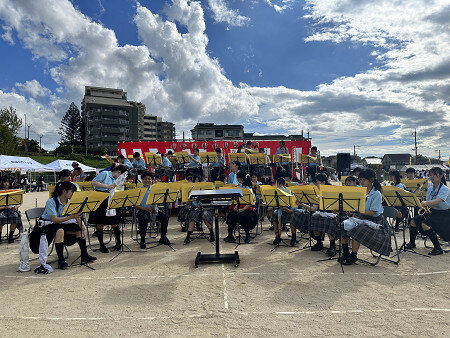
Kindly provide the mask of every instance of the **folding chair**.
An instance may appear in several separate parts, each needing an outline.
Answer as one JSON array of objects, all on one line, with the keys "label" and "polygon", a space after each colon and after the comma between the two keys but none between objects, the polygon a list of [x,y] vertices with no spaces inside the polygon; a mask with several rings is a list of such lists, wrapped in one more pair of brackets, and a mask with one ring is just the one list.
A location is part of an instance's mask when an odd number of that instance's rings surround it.
[{"label": "folding chair", "polygon": [[[94,224],[89,224],[87,218],[85,217],[87,217],[85,213],[83,213],[84,224],[86,225],[86,229],[87,239],[89,249],[93,251],[97,251],[99,249],[96,249],[92,248],[91,240],[91,236],[94,236],[96,236],[93,234],[91,235],[89,228],[90,226],[95,228],[95,229],[94,233],[96,230],[96,225]],[[110,243],[112,239],[112,230],[110,225],[104,225],[104,230],[103,228],[104,233],[107,232],[109,233],[109,240],[104,244],[106,245]]]},{"label": "folding chair", "polygon": [[[150,220],[149,225],[147,228],[147,233],[151,239],[155,239],[159,235],[160,231],[160,225],[158,221],[156,221],[156,213],[152,213],[151,216]],[[133,215],[133,220],[131,224],[132,225],[131,232],[131,239],[137,242],[141,241],[140,240],[139,233],[139,223],[137,217],[138,210],[134,208]]]},{"label": "folding chair", "polygon": [[398,210],[393,207],[384,206],[383,217],[385,226],[388,226],[389,235],[394,237],[395,248],[396,254],[393,256],[398,258],[394,260],[384,257],[380,254],[375,254],[371,249],[370,251],[373,257],[376,257],[377,259],[374,263],[358,259],[359,260],[369,264],[369,265],[374,266],[378,264],[381,260],[396,264],[397,265],[399,264],[400,260],[399,250],[395,233],[394,228]]},{"label": "folding chair", "polygon": [[[38,220],[42,215],[45,209],[46,208],[33,208],[25,211],[25,214],[29,225],[28,232],[31,232],[35,225],[39,227],[39,223]],[[49,257],[53,251],[54,247],[54,242],[53,240],[52,245],[50,251],[48,254]],[[68,250],[66,246],[63,247],[65,247],[66,255],[65,259],[67,259],[69,256]],[[36,260],[39,258],[38,257],[30,260],[31,261]],[[34,226],[30,221],[34,220]]]}]

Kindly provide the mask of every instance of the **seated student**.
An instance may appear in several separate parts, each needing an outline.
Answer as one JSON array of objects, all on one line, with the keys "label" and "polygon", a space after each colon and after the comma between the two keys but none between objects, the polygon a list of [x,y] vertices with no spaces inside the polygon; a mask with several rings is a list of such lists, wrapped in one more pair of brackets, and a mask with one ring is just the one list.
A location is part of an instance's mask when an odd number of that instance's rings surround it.
[{"label": "seated student", "polygon": [[220,148],[216,148],[215,151],[217,155],[218,161],[212,164],[211,178],[213,182],[216,181],[222,181],[222,183],[225,179],[225,159],[222,155],[222,151]]},{"label": "seated student", "polygon": [[[212,226],[213,222],[213,211],[207,208],[203,208],[199,205],[197,201],[190,201],[187,205],[183,207],[185,215],[184,222],[184,228],[187,229],[187,233],[186,237],[184,241],[184,246],[191,242],[190,238],[196,224],[197,223],[202,224],[200,223],[204,222],[210,233],[209,241],[214,242],[215,238],[214,231]],[[181,209],[179,213],[182,213]]]},{"label": "seated student", "polygon": [[83,172],[82,168],[81,167],[77,167],[73,169],[72,174],[72,182],[83,182],[86,176]]},{"label": "seated student", "polygon": [[240,169],[240,162],[236,161],[233,161],[231,164],[231,170],[228,176],[227,184],[232,184],[239,185],[238,178],[237,180],[237,175]]},{"label": "seated student", "polygon": [[140,157],[140,153],[139,152],[135,152],[133,155],[133,160],[132,165],[134,169],[138,172],[139,172],[142,170],[146,170],[147,168],[146,164],[144,159]]},{"label": "seated student", "polygon": [[186,171],[186,176],[192,175],[196,175],[201,177],[203,176],[202,165],[200,161],[199,151],[196,147],[193,151],[193,155],[189,155],[190,161],[190,162]]},{"label": "seated student", "polygon": [[156,171],[157,175],[157,176],[161,177],[165,176],[165,182],[171,181],[173,179],[174,173],[170,159],[173,155],[173,152],[169,150],[166,155],[162,158],[162,162],[158,167]]},{"label": "seated student", "polygon": [[[399,172],[400,171],[390,171],[389,174],[389,179],[392,185],[405,190],[405,186],[401,183],[401,176]],[[399,224],[402,218],[402,207],[398,206],[399,207],[394,207],[398,210],[397,215],[395,226],[395,232],[399,232]]]},{"label": "seated student", "polygon": [[[283,147],[286,148],[287,151],[286,144],[285,146],[285,141],[281,140],[280,142],[279,140],[279,146],[276,151],[276,154],[282,154],[281,148]],[[290,152],[286,152],[284,153],[288,153]]]},{"label": "seated student", "polygon": [[245,149],[243,144],[239,145],[236,153],[241,153],[245,154],[246,159],[245,162],[240,162],[240,166],[239,170],[242,170],[247,172],[249,171],[248,160],[247,154],[245,153]]},{"label": "seated student", "polygon": [[[270,184],[272,182],[273,176],[272,170],[270,166],[271,162],[269,158],[270,157],[266,155],[266,164],[259,164],[255,166],[255,170],[258,176],[258,178],[266,184]],[[261,153],[265,154],[265,149],[263,148],[259,148],[259,153]]]},{"label": "seated student", "polygon": [[131,170],[133,167],[132,163],[126,158],[124,157],[126,156],[122,155],[123,154],[117,156],[117,162],[125,166],[127,170]]},{"label": "seated student", "polygon": [[447,186],[445,177],[441,168],[437,167],[433,167],[429,173],[429,178],[431,182],[428,186],[426,200],[421,202],[423,207],[428,207],[431,212],[425,212],[425,214],[415,216],[411,222],[410,233],[410,241],[406,246],[407,249],[411,249],[415,248],[415,241],[418,231],[429,237],[433,244],[434,248],[428,255],[440,255],[444,253],[440,246],[436,233],[446,241],[450,241],[450,190]]},{"label": "seated student", "polygon": [[353,176],[357,177],[358,179],[360,172],[361,174],[362,169],[359,167],[355,167],[353,170]]},{"label": "seated student", "polygon": [[[4,207],[0,206],[0,236],[2,232],[3,225],[8,224],[10,225],[10,230],[8,236],[8,243],[14,243],[14,233],[17,227],[21,230],[22,226],[21,215],[18,209],[19,209],[20,205],[11,205]],[[0,190],[10,190],[10,183],[7,176],[2,176],[0,179]],[[0,245],[1,243],[1,235],[0,237]]]},{"label": "seated student", "polygon": [[[119,218],[114,211],[107,213],[108,199],[107,197],[96,210],[90,213],[88,222],[91,224],[96,224],[98,238],[100,246],[99,251],[103,253],[108,253],[109,251],[104,244],[103,239],[103,231],[104,225],[111,225],[116,241],[113,251],[119,251],[121,248],[120,229],[118,225],[119,223]],[[111,170],[113,171],[104,171],[100,173],[93,179],[92,184],[95,191],[108,192],[112,191],[117,187],[114,183],[116,178],[126,171],[125,167],[122,165],[118,165]]]},{"label": "seated student", "polygon": [[[383,214],[381,187],[372,169],[362,170],[359,176],[359,181],[362,187],[365,187],[368,195],[365,206],[365,212],[350,218],[344,221],[344,228],[345,232],[342,237],[343,261],[343,265],[353,265],[357,260],[357,253],[361,243],[374,251],[386,256],[389,256],[391,250],[390,241],[390,235],[388,227],[384,227],[382,214]],[[352,253],[349,252],[348,241],[349,236],[352,238]]]},{"label": "seated student", "polygon": [[139,231],[141,239],[140,244],[140,249],[146,249],[146,239],[145,239],[149,221],[150,221],[153,215],[155,220],[159,221],[161,225],[161,234],[160,238],[159,243],[165,245],[169,245],[171,244],[167,237],[168,217],[162,211],[158,210],[156,205],[147,204],[148,197],[152,186],[154,177],[152,173],[148,171],[146,171],[141,174],[141,178],[144,185],[140,188],[148,188],[140,204],[134,207],[138,210],[137,217],[139,224]]},{"label": "seated student", "polygon": [[[278,208],[272,208],[273,212],[271,222],[273,226],[275,233],[275,238],[273,242],[274,245],[277,245],[282,242],[281,237],[283,220],[287,221],[283,216],[284,214],[289,215],[292,213],[291,210],[293,208],[282,207]],[[277,178],[277,188],[291,195],[291,191],[286,187],[286,183],[284,178]],[[291,232],[294,234],[296,232],[293,224],[290,224],[291,228]],[[295,242],[292,244],[295,245]]]},{"label": "seated student", "polygon": [[310,153],[309,155],[316,158],[316,163],[309,163],[306,168],[306,171],[309,175],[311,179],[311,181],[314,181],[314,178],[317,172],[319,160],[317,156],[317,148],[318,147],[314,146],[310,148]]},{"label": "seated student", "polygon": [[252,185],[262,185],[262,182],[258,180],[258,175],[255,173],[253,173],[251,177],[252,181]]},{"label": "seated student", "polygon": [[358,181],[356,177],[354,176],[348,176],[347,178],[346,176],[345,183],[344,181],[346,187],[347,186],[354,186],[354,187],[358,186]]},{"label": "seated student", "polygon": [[[291,174],[289,164],[289,162],[281,162],[276,163],[276,168],[275,179],[288,177],[289,179],[291,178]],[[284,154],[288,154],[287,151],[286,147],[280,147],[281,152],[280,155]]]},{"label": "seated student", "polygon": [[411,180],[415,179],[416,171],[414,168],[410,167],[408,169],[407,167],[405,174],[406,172],[406,178],[407,180]]},{"label": "seated student", "polygon": [[[243,228],[246,234],[245,239],[245,243],[249,243],[251,239],[250,231],[255,228],[257,223],[258,219],[257,213],[251,205],[243,205],[237,204],[229,207],[229,211],[226,222],[228,226],[228,236],[223,240],[226,242],[233,242],[237,239],[232,235],[238,221],[239,221],[241,228]],[[238,171],[237,177],[239,184],[242,188],[249,189],[252,193],[252,185],[249,174],[242,171]]]},{"label": "seated student", "polygon": [[[312,213],[311,218],[307,217],[303,217],[301,220],[305,222],[311,222],[310,226],[311,230],[311,237],[316,240],[316,244],[311,247],[311,251],[320,251],[324,248],[323,243],[324,235],[327,234],[329,239],[330,245],[329,249],[327,249],[326,254],[331,257],[335,256],[337,252],[336,249],[335,238],[339,235],[340,231],[337,215],[333,213],[319,211],[319,207],[316,203],[312,205],[300,203],[301,207],[311,213]],[[329,185],[328,178],[325,174],[322,173],[315,175],[313,183],[319,190],[322,185]],[[301,226],[296,224],[296,227]]]},{"label": "seated student", "polygon": [[85,240],[86,230],[84,226],[82,231],[81,222],[82,213],[65,216],[61,216],[76,187],[70,182],[65,181],[57,183],[51,198],[47,200],[44,211],[40,220],[40,224],[45,227],[45,232],[49,245],[54,239],[55,243],[55,248],[58,258],[58,269],[64,269],[68,267],[64,257],[63,249],[63,245],[70,246],[78,242],[81,252],[81,258],[82,262],[87,263],[94,262],[96,258],[88,254]]}]

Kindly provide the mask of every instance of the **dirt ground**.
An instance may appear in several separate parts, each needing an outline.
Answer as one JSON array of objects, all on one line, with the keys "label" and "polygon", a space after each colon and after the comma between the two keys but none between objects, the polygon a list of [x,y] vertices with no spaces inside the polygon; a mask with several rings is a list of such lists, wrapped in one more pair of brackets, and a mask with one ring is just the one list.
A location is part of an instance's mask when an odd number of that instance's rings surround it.
[{"label": "dirt ground", "polygon": [[[141,252],[124,252],[111,262],[116,253],[102,254],[98,252],[92,253],[99,258],[92,265],[96,270],[75,266],[63,271],[57,269],[51,275],[37,275],[33,272],[17,273],[19,240],[9,245],[4,239],[0,247],[0,304],[3,309],[0,314],[0,336],[101,336],[105,335],[124,336],[333,336],[449,336],[450,308],[450,255],[425,257],[410,253],[402,253],[399,266],[382,261],[374,268],[363,263],[345,268],[343,274],[337,261],[315,262],[326,257],[324,253],[307,250],[292,252],[293,248],[281,247],[272,252],[273,232],[265,231],[252,242],[238,247],[241,263],[237,268],[232,264],[193,265],[197,251],[214,254],[215,247],[204,239],[197,239],[187,246],[183,245],[184,235],[174,217],[170,220],[168,237],[174,243],[175,253],[164,245],[143,252],[130,237],[130,226],[126,230],[126,245]],[[25,194],[22,212],[37,205],[44,206],[48,192]],[[221,252],[233,253],[235,245],[223,242],[225,226],[221,225]],[[79,255],[79,249],[77,245],[69,248],[69,263]],[[358,257],[371,259],[369,251],[362,248]],[[426,254],[429,250],[423,247],[423,242],[418,242],[418,252]],[[38,265],[37,261],[32,261],[32,270]],[[307,243],[303,239],[300,248]],[[270,227],[266,221],[264,228]],[[399,233],[398,240],[403,242]]]}]

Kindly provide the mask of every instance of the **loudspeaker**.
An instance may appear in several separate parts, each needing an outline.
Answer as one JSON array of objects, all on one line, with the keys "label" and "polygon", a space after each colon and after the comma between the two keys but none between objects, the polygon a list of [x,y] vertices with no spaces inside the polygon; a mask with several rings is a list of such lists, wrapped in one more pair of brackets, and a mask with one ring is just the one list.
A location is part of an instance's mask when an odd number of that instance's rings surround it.
[{"label": "loudspeaker", "polygon": [[337,156],[337,171],[340,172],[349,172],[350,170],[351,162],[351,158],[350,153],[338,153]]}]

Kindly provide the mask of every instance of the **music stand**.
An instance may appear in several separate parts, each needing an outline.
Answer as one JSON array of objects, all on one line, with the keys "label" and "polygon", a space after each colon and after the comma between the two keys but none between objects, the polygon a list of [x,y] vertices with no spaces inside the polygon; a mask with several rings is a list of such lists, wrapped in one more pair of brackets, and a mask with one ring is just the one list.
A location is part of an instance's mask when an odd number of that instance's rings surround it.
[{"label": "music stand", "polygon": [[181,197],[182,203],[187,203],[189,200],[189,196],[192,190],[213,190],[214,186],[213,182],[198,182],[196,183],[183,183],[181,186]]},{"label": "music stand", "polygon": [[180,152],[175,152],[171,158],[170,161],[171,159],[172,164],[176,164],[178,175],[180,175],[180,173],[184,173],[183,165],[189,163],[189,153],[188,153],[184,151]]},{"label": "music stand", "polygon": [[[110,194],[102,192],[94,191],[77,191],[73,193],[72,198],[68,202],[65,207],[62,214],[64,216],[80,213],[88,213],[96,210],[101,204]],[[72,266],[80,258],[80,263],[76,264],[80,266],[85,266],[92,270],[96,270],[90,266],[86,263],[82,261],[81,254],[68,266]],[[84,218],[82,218],[81,222],[81,234],[83,231],[82,227],[85,222]],[[84,225],[87,227],[87,224]]]},{"label": "music stand", "polygon": [[[160,183],[152,185],[146,203],[148,205],[163,205],[164,209],[164,214],[168,221],[169,219],[169,203],[173,203],[177,201],[180,189],[179,184],[169,183]],[[148,248],[149,249],[157,247],[162,244],[158,242],[150,242],[149,244],[157,244]],[[167,245],[174,251],[177,251],[172,247],[172,243]]]},{"label": "music stand", "polygon": [[155,168],[162,163],[162,159],[160,155],[159,154],[155,154],[151,152],[146,152],[145,155],[147,162],[148,165]]},{"label": "music stand", "polygon": [[197,268],[200,262],[221,263],[235,262],[235,268],[239,265],[240,261],[238,251],[233,254],[220,254],[219,225],[218,209],[222,207],[231,205],[231,200],[242,196],[242,188],[236,188],[234,189],[206,190],[200,191],[192,191],[188,198],[202,203],[206,202],[208,206],[209,206],[214,208],[215,220],[215,242],[216,254],[203,254],[198,251],[195,261],[195,267]]},{"label": "music stand", "polygon": [[250,166],[251,165],[254,165],[267,164],[267,155],[264,153],[256,153],[252,154],[248,154]]},{"label": "music stand", "polygon": [[208,176],[209,179],[211,179],[210,176],[210,164],[218,162],[218,157],[216,152],[201,152],[203,153],[199,153],[200,161],[201,164],[207,164]]},{"label": "music stand", "polygon": [[[409,207],[416,208],[421,208],[422,206],[420,201],[418,197],[413,193],[394,186],[384,186],[382,190],[382,195],[388,206],[395,207],[402,207],[402,215],[406,215],[405,218],[406,224],[410,224],[410,215],[408,209]],[[405,226],[403,226],[403,243],[398,252],[400,252],[403,248],[403,252],[411,252],[415,254],[430,258],[430,256],[422,254],[417,252],[413,249],[406,249],[406,241]]]},{"label": "music stand", "polygon": [[[242,188],[242,196],[240,197],[234,198],[235,203],[238,205],[238,210],[240,206],[241,205],[251,205],[251,206],[255,204],[255,198],[253,193],[250,189],[246,188]],[[239,245],[243,244],[241,242],[241,233],[238,227],[238,243],[235,248],[236,249]],[[256,241],[252,243],[256,244]]]},{"label": "music stand", "polygon": [[[281,163],[283,163],[287,162],[289,166],[289,164],[291,161],[291,155],[289,154],[277,154],[273,155],[273,163],[279,163],[282,168],[284,169],[284,168]],[[290,175],[292,178],[292,172],[291,170]],[[288,169],[288,174],[290,170],[291,169]]]},{"label": "music stand", "polygon": [[[109,201],[107,209],[123,209],[126,207],[133,207],[141,203],[147,189],[143,188],[138,188],[134,189],[121,191],[115,191]],[[121,248],[119,252],[110,260],[110,262],[120,255],[121,253],[125,252],[124,248],[125,246],[128,252],[141,252],[131,250],[124,242],[125,211],[121,224],[122,229],[121,234],[122,239],[121,242]]]},{"label": "music stand", "polygon": [[[15,205],[22,205],[23,203],[23,195],[24,191],[21,189],[13,189],[9,190],[0,190],[0,207],[9,207]],[[7,214],[7,219],[6,223],[9,227],[8,213]],[[8,236],[8,232],[7,230],[6,237]],[[18,229],[19,231],[19,236],[20,234],[20,229]]]},{"label": "music stand", "polygon": [[[274,186],[263,185],[260,186],[261,194],[263,201],[267,207],[274,207],[278,209],[281,207],[285,207],[290,208],[296,207],[295,196],[288,194]],[[281,237],[281,242],[277,245],[270,251],[274,251],[277,247],[281,246],[281,243],[285,246],[289,246]],[[283,225],[279,224],[279,228]]]},{"label": "music stand", "polygon": [[94,189],[91,182],[74,182],[80,189],[80,191],[93,191]]},{"label": "music stand", "polygon": [[[339,258],[342,272],[344,273],[342,254],[342,245],[341,240],[344,232],[343,225],[343,212],[361,213],[365,212],[366,194],[366,188],[362,187],[337,186],[327,185],[321,185],[319,200],[319,209],[323,211],[338,211],[338,221],[340,225],[339,246]],[[318,260],[318,262],[336,259],[331,257],[324,260]]]},{"label": "music stand", "polygon": [[[318,188],[314,185],[296,185],[289,188],[295,197],[298,202],[305,204],[309,204],[310,208],[314,204],[319,205],[319,197],[318,199],[319,192]],[[309,212],[308,235],[309,233],[309,247],[307,243],[303,248],[296,249],[290,253],[298,251],[311,247],[311,226],[312,212]],[[301,241],[301,237],[299,241]]]},{"label": "music stand", "polygon": [[428,180],[426,179],[420,179],[406,180],[402,179],[401,181],[405,187],[406,190],[410,190],[411,191],[421,200],[425,199],[428,186],[427,185]]}]

